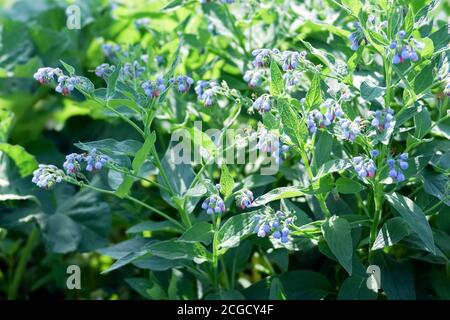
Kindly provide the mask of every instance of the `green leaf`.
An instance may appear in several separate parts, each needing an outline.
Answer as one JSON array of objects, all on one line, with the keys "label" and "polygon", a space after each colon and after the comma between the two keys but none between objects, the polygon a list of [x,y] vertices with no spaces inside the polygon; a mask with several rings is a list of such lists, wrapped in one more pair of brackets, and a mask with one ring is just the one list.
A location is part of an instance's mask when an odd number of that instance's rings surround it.
[{"label": "green leaf", "polygon": [[116,68],[112,74],[108,77],[107,82],[106,95],[106,99],[109,100],[113,97],[116,92],[116,85],[118,78],[120,74],[121,69],[120,67],[116,67]]},{"label": "green leaf", "polygon": [[125,278],[125,282],[133,289],[137,292],[143,297],[147,299],[152,299],[152,296],[147,292],[152,289],[152,284],[149,279],[145,278],[139,278],[135,277],[137,278]]},{"label": "green leaf", "polygon": [[381,87],[372,84],[366,81],[364,81],[361,85],[360,90],[361,98],[362,98],[367,101],[372,101],[380,97],[383,93],[385,89]]},{"label": "green leaf", "polygon": [[336,184],[336,188],[339,193],[344,194],[351,194],[358,193],[365,189],[365,187],[356,180],[345,177],[341,177],[337,179]]},{"label": "green leaf", "polygon": [[38,165],[37,161],[36,161],[35,157],[28,153],[22,146],[18,145],[13,145],[6,143],[0,143],[0,152],[3,152],[13,160],[18,168],[19,168],[19,172],[22,177],[24,177],[32,174],[35,169],[37,169]]},{"label": "green leaf", "polygon": [[415,127],[415,131],[414,134],[417,138],[421,139],[422,138],[428,133],[431,128],[432,123],[429,111],[426,107],[423,107],[421,112],[420,112],[414,116]]},{"label": "green leaf", "polygon": [[338,300],[374,300],[378,297],[378,293],[369,289],[366,282],[368,278],[362,277],[358,275],[354,274],[346,279],[342,284],[337,297]]},{"label": "green leaf", "polygon": [[217,147],[211,139],[209,135],[203,132],[198,128],[194,126],[194,127],[188,129],[189,134],[188,138],[192,140],[195,146],[203,149],[208,152],[208,157],[213,157],[217,154],[218,150]]},{"label": "green leaf", "polygon": [[318,106],[322,103],[322,98],[320,82],[320,75],[317,73],[315,73],[313,78],[311,82],[311,86],[305,97],[305,102],[306,110],[308,111]]},{"label": "green leaf", "polygon": [[201,242],[208,246],[211,242],[214,234],[213,226],[209,223],[204,221],[196,223],[190,228],[183,233],[179,239],[179,241],[184,242]]},{"label": "green leaf", "polygon": [[331,135],[327,132],[326,131],[322,131],[318,137],[317,143],[315,145],[313,163],[313,168],[315,169],[319,168],[326,162],[330,159],[333,143],[333,139]]},{"label": "green leaf", "polygon": [[220,186],[220,192],[224,195],[225,199],[229,197],[232,193],[234,188],[234,180],[228,169],[228,167],[224,164],[221,169]]},{"label": "green leaf", "polygon": [[66,70],[69,74],[71,76],[73,76],[75,73],[75,68],[70,65],[66,63],[62,60],[60,60],[61,63]]},{"label": "green leaf", "polygon": [[[142,147],[136,153],[132,163],[132,170],[134,174],[138,174],[138,173],[144,162],[148,158],[152,148],[153,149],[156,138],[155,132],[152,132],[146,139]],[[119,187],[115,192],[117,196],[122,198],[128,194],[134,182],[134,177],[127,175],[124,179],[122,183]]]},{"label": "green leaf", "polygon": [[286,298],[290,300],[317,300],[325,298],[332,289],[328,279],[321,273],[308,270],[298,270],[287,272],[280,276],[279,278],[283,286]]},{"label": "green leaf", "polygon": [[399,217],[394,217],[385,222],[382,228],[380,229],[372,247],[371,250],[376,250],[391,246],[397,243],[410,234],[410,229],[408,225],[403,218]]},{"label": "green leaf", "polygon": [[404,20],[404,23],[403,30],[406,31],[406,35],[408,36],[413,30],[414,26],[414,19],[415,21],[413,9],[410,7],[408,7],[408,11],[406,16]]},{"label": "green leaf", "polygon": [[290,138],[297,147],[301,148],[306,140],[308,135],[307,130],[304,123],[299,120],[298,114],[292,107],[285,99],[278,100],[280,113],[284,131]]},{"label": "green leaf", "polygon": [[418,235],[423,242],[425,246],[430,252],[435,253],[435,246],[432,231],[430,226],[422,210],[410,199],[400,194],[394,192],[393,194],[386,194],[385,196],[388,201],[395,210],[400,214],[411,229],[414,232]]},{"label": "green leaf", "polygon": [[221,227],[218,233],[218,238],[219,246],[222,250],[234,247],[238,245],[243,238],[253,233],[255,226],[256,228],[257,221],[252,217],[260,211],[259,210],[248,212],[233,216],[226,221]]},{"label": "green leaf", "polygon": [[270,289],[269,300],[286,300],[286,297],[284,291],[282,282],[277,278],[276,277],[272,279]]},{"label": "green leaf", "polygon": [[316,179],[320,178],[329,174],[347,169],[347,168],[351,167],[351,163],[349,160],[343,159],[335,159],[337,160],[332,160],[328,161],[325,163],[320,167],[316,176]]},{"label": "green leaf", "polygon": [[270,202],[287,198],[299,197],[305,195],[305,192],[301,190],[302,189],[298,186],[292,186],[288,187],[281,187],[274,189],[263,195],[255,199],[252,206],[256,207],[259,206],[264,205]]},{"label": "green leaf", "polygon": [[282,74],[277,64],[273,59],[271,62],[270,69],[271,73],[270,92],[271,95],[276,96],[281,95],[284,89],[284,83],[283,79]]},{"label": "green leaf", "polygon": [[358,14],[362,7],[361,1],[359,0],[341,0],[341,3],[349,9],[351,10],[351,11],[354,15],[358,15]]},{"label": "green leaf", "polygon": [[414,276],[411,264],[408,260],[398,261],[391,256],[386,254],[381,251],[375,251],[374,258],[372,264],[376,265],[380,268],[381,284],[381,288],[386,294],[389,300],[416,300],[415,289],[415,285]]},{"label": "green leaf", "polygon": [[186,242],[175,240],[167,240],[165,241],[160,241],[153,244],[149,245],[147,249],[149,253],[167,259],[171,260],[182,259],[193,260],[197,263],[201,263],[207,260],[208,255],[205,248],[201,244],[195,243]]},{"label": "green leaf", "polygon": [[442,201],[448,206],[450,206],[450,179],[447,175],[434,172],[431,168],[425,168],[422,173],[424,181],[424,188],[425,192],[437,198]]},{"label": "green leaf", "polygon": [[[414,91],[416,95],[418,95],[425,91],[429,88],[434,84],[434,78],[433,71],[434,65],[430,63],[430,64],[427,65],[415,76],[413,84]],[[423,51],[420,53],[423,54]]]},{"label": "green leaf", "polygon": [[322,232],[325,239],[330,249],[340,263],[351,276],[352,273],[352,267],[353,245],[351,234],[351,229],[350,225],[347,220],[341,217],[336,216],[332,216],[323,223],[322,228]]}]

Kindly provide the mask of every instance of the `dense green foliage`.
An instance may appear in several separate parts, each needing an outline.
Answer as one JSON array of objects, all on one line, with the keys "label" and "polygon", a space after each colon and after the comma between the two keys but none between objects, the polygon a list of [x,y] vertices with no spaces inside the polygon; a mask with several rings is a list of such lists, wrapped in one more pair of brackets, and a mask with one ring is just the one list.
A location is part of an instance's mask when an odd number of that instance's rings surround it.
[{"label": "dense green foliage", "polygon": [[[184,299],[450,299],[450,146],[449,3],[433,0],[213,1],[79,1],[81,28],[69,29],[65,1],[0,1],[0,251],[0,298]],[[66,284],[68,265],[80,265],[82,290],[68,290]],[[381,279],[379,292],[367,285],[368,268],[379,266]],[[229,149],[238,150],[228,157]]]}]

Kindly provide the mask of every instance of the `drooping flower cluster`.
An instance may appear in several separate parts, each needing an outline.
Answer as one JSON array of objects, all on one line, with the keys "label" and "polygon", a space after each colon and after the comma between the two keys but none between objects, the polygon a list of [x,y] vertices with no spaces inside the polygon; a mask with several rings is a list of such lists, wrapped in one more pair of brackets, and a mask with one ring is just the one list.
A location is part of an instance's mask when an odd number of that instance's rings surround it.
[{"label": "drooping flower cluster", "polygon": [[257,141],[256,148],[262,152],[266,153],[270,153],[270,156],[274,158],[275,163],[279,164],[281,160],[281,155],[289,150],[289,145],[283,144],[280,140],[278,133],[272,130],[268,130],[264,127],[259,127],[257,132],[255,134]]},{"label": "drooping flower cluster", "polygon": [[359,47],[362,41],[365,40],[364,32],[363,31],[359,23],[360,22],[354,22],[353,25],[356,29],[356,31],[355,31],[348,36],[350,37],[348,37],[351,43],[351,50],[355,51],[358,50]]},{"label": "drooping flower cluster", "polygon": [[397,160],[393,159],[388,159],[387,163],[389,167],[389,177],[391,177],[394,181],[401,182],[405,180],[405,177],[402,171],[408,169],[409,165],[407,161],[408,159],[408,153],[402,153]]},{"label": "drooping flower cluster", "polygon": [[206,213],[212,215],[210,214],[217,213],[222,213],[226,210],[224,202],[220,196],[214,194],[207,198],[201,205],[202,209],[206,210]]},{"label": "drooping flower cluster", "polygon": [[106,63],[104,63],[96,67],[95,72],[96,75],[100,77],[107,77],[113,73],[115,69],[115,67],[114,65],[110,65]]},{"label": "drooping flower cluster", "polygon": [[421,51],[425,46],[425,44],[413,38],[405,39],[406,33],[403,29],[397,33],[396,39],[391,41],[389,47],[394,52],[392,60],[392,63],[397,64],[401,63],[408,60],[415,62],[419,61],[419,56],[416,50]]},{"label": "drooping flower cluster", "polygon": [[341,139],[351,141],[349,142],[354,142],[354,141],[359,134],[360,136],[361,130],[361,117],[358,116],[352,121],[348,119],[341,118],[338,123],[339,125],[340,131],[340,135]]},{"label": "drooping flower cluster", "polygon": [[33,172],[33,176],[32,181],[34,183],[39,187],[44,189],[48,189],[61,182],[64,176],[64,172],[53,165],[46,165],[40,164],[38,168]]},{"label": "drooping flower cluster", "polygon": [[374,118],[372,119],[371,123],[372,127],[373,127],[380,132],[382,132],[388,129],[393,128],[395,123],[394,118],[394,110],[390,108],[387,108],[382,110],[378,110],[374,112],[370,112],[370,116]]},{"label": "drooping flower cluster", "polygon": [[86,164],[85,170],[89,172],[96,171],[100,171],[105,164],[109,161],[109,157],[99,154],[94,147],[89,153],[80,154],[74,153],[67,155],[64,163],[63,164],[63,168],[66,170],[67,174],[75,174],[83,170],[81,165],[84,161]]},{"label": "drooping flower cluster", "polygon": [[143,65],[142,67],[137,60],[134,60],[133,63],[128,62],[124,64],[123,68],[122,70],[125,77],[132,79],[140,77],[145,70],[146,69]]},{"label": "drooping flower cluster", "polygon": [[252,105],[253,109],[257,111],[262,114],[263,113],[270,111],[271,103],[270,96],[267,94],[263,94],[254,101]]},{"label": "drooping flower cluster", "polygon": [[299,52],[295,51],[291,51],[287,50],[288,51],[284,51],[281,53],[281,57],[282,67],[283,71],[293,70],[296,69],[299,63],[301,58],[305,58],[306,56],[306,51]]},{"label": "drooping flower cluster", "polygon": [[204,106],[208,107],[212,105],[213,104],[215,95],[217,94],[220,88],[220,87],[215,81],[211,81],[201,80],[196,82],[198,83],[197,84],[195,88],[195,91],[200,101],[203,102]]},{"label": "drooping flower cluster", "polygon": [[258,236],[262,238],[271,235],[282,243],[285,244],[289,242],[289,238],[288,238],[290,231],[289,227],[292,222],[292,218],[288,216],[288,214],[278,210],[275,215],[271,214],[257,214],[252,218],[258,223],[254,231]]},{"label": "drooping flower cluster", "polygon": [[166,88],[166,86],[162,77],[158,77],[155,81],[149,80],[142,83],[141,86],[145,93],[149,98],[159,97],[161,94]]},{"label": "drooping flower cluster", "polygon": [[63,73],[61,69],[57,68],[43,67],[45,68],[39,68],[34,75],[34,79],[38,80],[42,84],[46,84],[54,81],[56,75],[58,84],[55,89],[55,91],[62,94],[62,95],[66,95],[72,92],[77,84],[79,83],[79,78],[76,76],[68,76]]},{"label": "drooping flower cluster", "polygon": [[55,76],[59,76],[64,74],[63,73],[60,68],[43,67],[45,68],[39,68],[33,77],[41,83],[39,84],[45,84],[49,83],[53,81]]},{"label": "drooping flower cluster", "polygon": [[187,93],[190,89],[194,81],[193,79],[187,76],[181,75],[175,78],[170,80],[170,83],[174,83],[177,85],[177,89],[179,93]]},{"label": "drooping flower cluster", "polygon": [[356,172],[360,178],[372,178],[375,176],[376,170],[376,166],[374,160],[370,158],[361,156],[357,156],[352,159],[352,163]]},{"label": "drooping flower cluster", "polygon": [[64,75],[62,75],[58,77],[57,82],[58,80],[58,85],[56,86],[55,91],[62,94],[62,95],[66,95],[72,92],[77,84],[79,83],[79,81],[77,77],[72,77]]},{"label": "drooping flower cluster", "polygon": [[253,65],[258,68],[265,67],[269,66],[272,58],[271,57],[272,54],[278,54],[280,50],[276,49],[272,49],[274,50],[268,49],[256,49],[252,51],[252,55],[255,57],[253,61]]},{"label": "drooping flower cluster", "polygon": [[243,78],[245,82],[247,82],[250,88],[254,88],[260,86],[262,82],[262,77],[263,75],[261,71],[257,69],[253,69],[251,70],[247,70],[245,73]]},{"label": "drooping flower cluster", "polygon": [[323,128],[328,126],[332,124],[335,120],[340,118],[344,116],[344,113],[341,107],[337,102],[332,99],[327,99],[322,105],[319,110],[314,110],[309,113],[307,117],[307,124],[310,135],[312,135],[316,132],[318,127]]},{"label": "drooping flower cluster", "polygon": [[249,190],[244,190],[242,193],[237,196],[236,197],[236,205],[240,207],[241,209],[245,209],[251,206],[254,199],[253,193]]}]

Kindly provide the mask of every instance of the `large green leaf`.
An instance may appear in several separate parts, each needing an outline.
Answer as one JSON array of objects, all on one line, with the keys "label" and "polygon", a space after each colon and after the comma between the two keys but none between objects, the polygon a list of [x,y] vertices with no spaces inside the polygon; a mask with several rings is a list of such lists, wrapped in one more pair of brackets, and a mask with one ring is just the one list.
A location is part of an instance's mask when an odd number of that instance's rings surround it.
[{"label": "large green leaf", "polygon": [[362,277],[358,275],[352,275],[343,282],[339,291],[337,299],[340,300],[376,300],[378,293],[368,288],[367,283],[368,278]]},{"label": "large green leaf", "polygon": [[430,252],[435,253],[435,246],[432,231],[430,226],[422,210],[410,199],[398,193],[394,193],[384,195],[393,208],[402,216],[405,221],[409,226],[413,232],[417,233],[417,234],[423,242],[426,247]]},{"label": "large green leaf", "polygon": [[350,224],[344,218],[337,216],[332,216],[323,223],[322,228],[322,232],[325,239],[330,249],[340,263],[351,276],[352,273],[352,265],[353,247]]},{"label": "large green leaf", "polygon": [[11,158],[16,164],[22,177],[24,177],[32,174],[34,170],[39,166],[35,158],[25,150],[22,146],[18,145],[13,145],[6,143],[0,143],[0,152],[3,152]]},{"label": "large green leaf", "polygon": [[379,231],[376,239],[371,249],[372,250],[382,249],[382,248],[391,246],[399,242],[405,237],[410,234],[410,229],[408,225],[403,218],[399,217],[394,217],[385,222],[383,226]]}]

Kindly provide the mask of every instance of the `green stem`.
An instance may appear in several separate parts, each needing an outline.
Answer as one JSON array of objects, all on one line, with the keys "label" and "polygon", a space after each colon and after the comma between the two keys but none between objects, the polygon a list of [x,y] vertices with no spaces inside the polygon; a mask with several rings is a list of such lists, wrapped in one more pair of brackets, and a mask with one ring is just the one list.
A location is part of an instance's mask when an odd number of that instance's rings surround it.
[{"label": "green stem", "polygon": [[31,233],[29,235],[26,243],[21,254],[14,276],[13,280],[9,288],[9,291],[7,297],[8,300],[14,300],[16,297],[18,289],[24,273],[25,269],[30,257],[31,257],[32,251],[36,243],[39,236],[39,230],[37,226],[33,226]]},{"label": "green stem", "polygon": [[[314,175],[312,171],[309,163],[308,158],[304,149],[300,150],[301,157],[304,163],[306,171],[308,175],[310,182],[311,183],[312,183],[314,179]],[[330,217],[331,213],[327,207],[325,199],[322,194],[317,194],[315,196],[319,203],[321,209],[325,215],[326,217]]]},{"label": "green stem", "polygon": [[218,236],[220,225],[221,219],[221,215],[217,214],[215,218],[215,230],[213,240],[213,255],[212,266],[214,270],[214,283],[217,289],[218,287],[219,289],[218,269],[219,248],[218,247],[219,245]]}]

